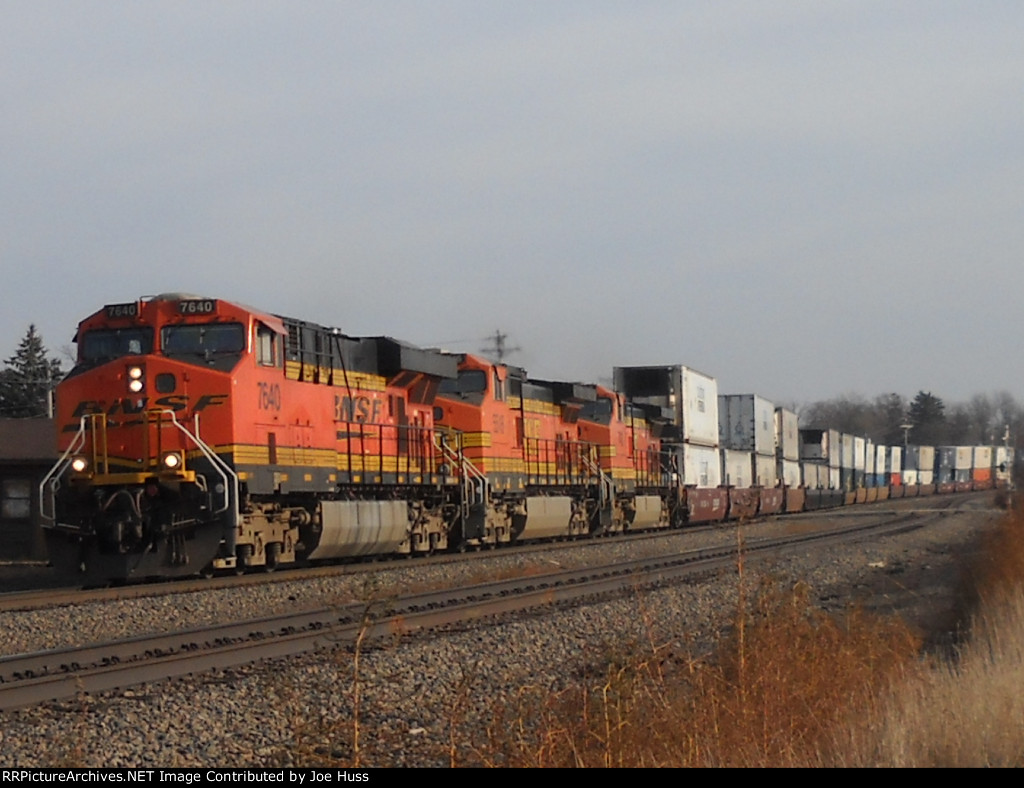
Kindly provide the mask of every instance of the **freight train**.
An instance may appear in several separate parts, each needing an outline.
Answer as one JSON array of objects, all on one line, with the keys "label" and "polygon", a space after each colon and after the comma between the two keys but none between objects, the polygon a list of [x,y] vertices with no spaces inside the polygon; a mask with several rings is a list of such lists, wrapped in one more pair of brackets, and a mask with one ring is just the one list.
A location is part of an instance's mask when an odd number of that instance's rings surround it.
[{"label": "freight train", "polygon": [[719,396],[715,378],[681,365],[614,368],[614,386],[532,379],[520,368],[475,355],[420,348],[389,337],[352,337],[335,328],[267,313],[222,299],[171,293],[105,306],[78,324],[76,364],[55,390],[60,458],[40,485],[40,508],[51,564],[85,582],[123,581],[298,565],[394,554],[410,555],[526,541],[586,537],[841,505],[891,496],[980,488],[1001,483],[995,446],[984,464],[953,457],[950,479],[933,478],[934,469],[905,472],[898,447],[874,447],[832,430],[797,430],[796,415],[753,395]]}]

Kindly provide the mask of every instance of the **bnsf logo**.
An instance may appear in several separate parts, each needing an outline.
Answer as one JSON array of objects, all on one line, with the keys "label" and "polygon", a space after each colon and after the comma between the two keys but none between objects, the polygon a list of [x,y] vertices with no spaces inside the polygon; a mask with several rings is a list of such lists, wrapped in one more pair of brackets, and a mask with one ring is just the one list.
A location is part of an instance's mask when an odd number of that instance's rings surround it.
[{"label": "bnsf logo", "polygon": [[228,398],[227,394],[209,394],[198,397],[192,405],[189,397],[183,395],[170,395],[159,398],[151,402],[148,397],[137,400],[126,398],[119,399],[108,405],[105,401],[83,400],[77,404],[72,414],[76,422],[64,426],[63,431],[74,431],[78,429],[77,420],[86,415],[105,414],[109,420],[108,426],[113,427],[131,424],[142,423],[141,419],[117,422],[117,417],[138,415],[149,409],[157,408],[170,410],[176,413],[190,410],[197,413],[207,408],[224,404]]}]

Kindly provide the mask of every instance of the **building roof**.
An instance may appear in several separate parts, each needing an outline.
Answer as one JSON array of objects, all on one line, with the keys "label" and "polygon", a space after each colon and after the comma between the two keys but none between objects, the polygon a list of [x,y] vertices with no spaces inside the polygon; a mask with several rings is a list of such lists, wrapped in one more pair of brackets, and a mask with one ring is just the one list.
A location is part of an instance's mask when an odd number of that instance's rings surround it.
[{"label": "building roof", "polygon": [[56,425],[53,419],[0,419],[0,462],[25,461],[37,460],[54,461],[58,458]]}]

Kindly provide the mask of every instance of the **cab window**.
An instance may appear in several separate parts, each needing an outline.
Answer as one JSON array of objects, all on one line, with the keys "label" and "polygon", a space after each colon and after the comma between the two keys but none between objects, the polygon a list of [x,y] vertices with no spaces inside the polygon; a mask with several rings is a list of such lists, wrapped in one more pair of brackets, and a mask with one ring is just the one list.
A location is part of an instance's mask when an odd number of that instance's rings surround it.
[{"label": "cab window", "polygon": [[97,329],[86,332],[80,343],[80,359],[85,362],[96,362],[108,360],[128,355],[143,355],[151,353],[153,348],[153,329],[149,327],[134,327],[119,329]]},{"label": "cab window", "polygon": [[276,333],[268,327],[258,323],[256,330],[256,349],[257,363],[262,366],[267,366],[269,367],[278,366],[278,358],[280,357],[279,342]]},{"label": "cab window", "polygon": [[206,357],[216,354],[240,354],[245,348],[245,328],[239,323],[210,323],[208,324],[187,324],[167,326],[161,330],[161,341],[163,352],[167,355],[200,355]]}]

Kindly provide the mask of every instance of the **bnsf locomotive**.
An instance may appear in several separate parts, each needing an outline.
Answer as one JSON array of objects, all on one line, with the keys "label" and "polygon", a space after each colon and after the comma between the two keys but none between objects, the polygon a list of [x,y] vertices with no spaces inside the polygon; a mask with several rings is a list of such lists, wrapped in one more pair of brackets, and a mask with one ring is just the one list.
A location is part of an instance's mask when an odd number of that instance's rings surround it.
[{"label": "bnsf locomotive", "polygon": [[79,324],[77,363],[56,391],[56,413],[62,457],[41,486],[43,522],[52,564],[96,580],[177,576],[206,571],[267,567],[375,554],[428,552],[459,546],[592,533],[667,522],[661,492],[669,481],[652,427],[642,410],[601,387],[527,380],[521,370],[477,357],[420,349],[386,337],[354,338],[331,328],[269,314],[226,301],[183,294],[168,294],[106,306]]},{"label": "bnsf locomotive", "polygon": [[[76,364],[55,392],[61,458],[40,486],[40,506],[51,562],[59,571],[93,583],[274,567],[386,554],[413,554],[526,540],[579,537],[822,507],[872,499],[854,475],[830,481],[825,459],[812,481],[764,480],[775,466],[737,485],[750,457],[733,466],[719,454],[718,386],[713,379],[682,366],[615,368],[615,387],[530,379],[522,369],[476,356],[417,348],[388,337],[351,337],[334,328],[265,313],[232,302],[183,294],[167,294],[106,306],[78,324]],[[894,473],[892,495],[917,494],[937,485],[904,485]]]}]

